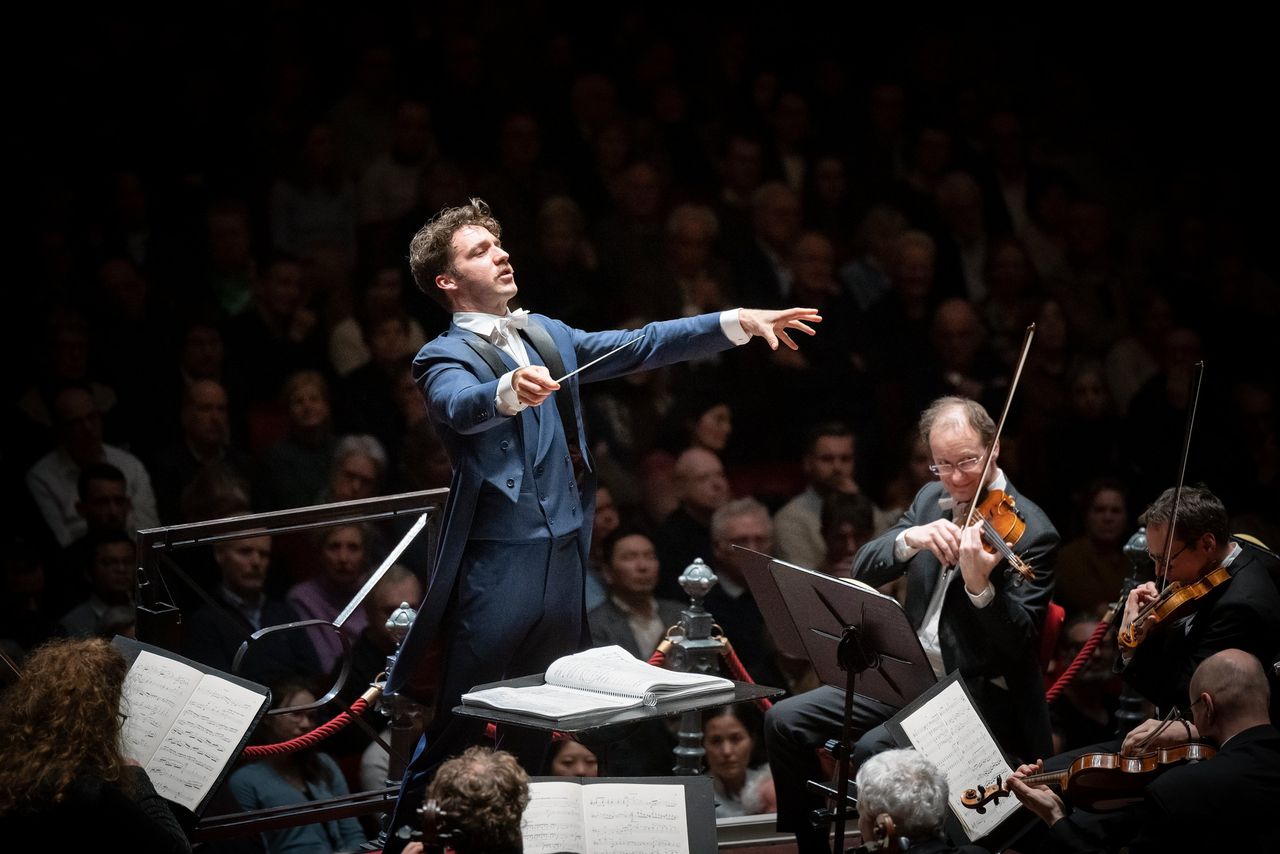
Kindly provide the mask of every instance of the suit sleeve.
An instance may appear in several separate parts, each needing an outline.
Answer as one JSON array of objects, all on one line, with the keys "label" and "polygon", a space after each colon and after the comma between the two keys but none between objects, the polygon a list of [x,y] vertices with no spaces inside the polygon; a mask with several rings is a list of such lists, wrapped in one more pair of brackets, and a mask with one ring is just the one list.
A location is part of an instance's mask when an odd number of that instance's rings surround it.
[{"label": "suit sleeve", "polygon": [[423,390],[430,416],[434,423],[445,425],[456,433],[470,435],[490,429],[509,418],[497,410],[496,401],[499,380],[481,381],[468,365],[441,352],[440,348],[433,343],[425,348],[414,362],[413,371],[415,380]]},{"label": "suit sleeve", "polygon": [[1021,578],[1008,570],[1007,563],[998,564],[992,574],[991,581],[995,588],[995,598],[984,608],[975,608],[967,597],[963,597],[966,604],[973,609],[979,621],[994,640],[997,648],[1013,651],[1025,649],[1028,644],[1038,644],[1045,614],[1054,587],[1054,565],[1060,540],[1056,531],[1042,514],[1037,516],[1036,533],[1029,526],[1026,536],[1032,540],[1024,549],[1015,549],[1019,556],[1033,567],[1035,579],[1016,584],[1010,578]]},{"label": "suit sleeve", "polygon": [[922,493],[920,493],[897,522],[881,534],[858,549],[855,555],[853,565],[853,578],[876,588],[899,578],[907,571],[909,561],[898,562],[895,553],[895,543],[900,533],[916,525]]},{"label": "suit sleeve", "polygon": [[579,378],[583,383],[607,380],[640,370],[649,370],[730,349],[736,345],[725,335],[720,323],[720,314],[714,313],[693,317],[650,323],[638,330],[620,330],[590,333],[568,327],[556,321],[571,338],[576,365],[565,365],[568,371],[587,364],[640,335],[640,340],[597,365],[584,371]]}]

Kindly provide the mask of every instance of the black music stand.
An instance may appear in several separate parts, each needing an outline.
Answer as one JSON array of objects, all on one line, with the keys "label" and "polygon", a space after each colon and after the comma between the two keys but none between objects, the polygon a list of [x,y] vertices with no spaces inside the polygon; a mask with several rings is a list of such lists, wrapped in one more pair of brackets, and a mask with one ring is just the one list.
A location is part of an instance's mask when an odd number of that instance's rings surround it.
[{"label": "black music stand", "polygon": [[[798,640],[822,682],[845,691],[845,701],[835,813],[837,850],[842,850],[848,809],[849,763],[853,696],[857,693],[894,707],[903,707],[937,681],[911,624],[897,601],[860,582],[829,576],[756,553],[746,575],[780,651]],[[781,618],[782,611],[789,615],[789,621]]]}]

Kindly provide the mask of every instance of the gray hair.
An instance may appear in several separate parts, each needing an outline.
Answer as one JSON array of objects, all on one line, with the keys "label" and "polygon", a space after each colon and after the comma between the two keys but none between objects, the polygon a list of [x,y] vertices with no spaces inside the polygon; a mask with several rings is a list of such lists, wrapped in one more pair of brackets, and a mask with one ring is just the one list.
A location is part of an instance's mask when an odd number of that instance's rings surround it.
[{"label": "gray hair", "polygon": [[856,775],[860,813],[873,816],[886,812],[893,820],[898,833],[914,841],[936,837],[941,834],[947,810],[948,788],[947,782],[937,767],[914,749],[897,749],[880,753],[863,762]]},{"label": "gray hair", "polygon": [[744,497],[727,503],[715,511],[710,521],[710,532],[713,542],[721,538],[730,520],[741,516],[752,515],[759,515],[763,517],[772,529],[772,521],[767,508],[763,504],[753,497]]},{"label": "gray hair", "polygon": [[337,470],[346,459],[357,454],[369,457],[378,465],[379,475],[385,473],[388,461],[386,452],[382,444],[375,436],[365,434],[343,436],[336,444],[333,456],[333,470]]}]

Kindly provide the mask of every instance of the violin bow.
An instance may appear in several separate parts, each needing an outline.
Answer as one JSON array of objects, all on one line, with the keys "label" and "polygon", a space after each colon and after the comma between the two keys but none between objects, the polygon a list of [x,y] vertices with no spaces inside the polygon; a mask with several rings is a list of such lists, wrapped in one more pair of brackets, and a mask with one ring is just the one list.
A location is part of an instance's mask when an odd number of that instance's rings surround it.
[{"label": "violin bow", "polygon": [[1184,487],[1189,452],[1204,371],[1204,361],[1195,362],[1191,383],[1192,389],[1184,432],[1178,478],[1176,483],[1171,514],[1162,553],[1165,571],[1161,577],[1161,593],[1168,584],[1168,568],[1182,492]]},{"label": "violin bow", "polygon": [[[1029,351],[1035,333],[1035,323],[1030,323],[1025,331],[1024,340],[1016,369],[1009,388],[995,434],[985,453],[979,484],[985,484],[991,465],[994,451],[1000,439]],[[976,496],[970,503],[963,527],[968,527],[974,520],[979,502]]]},{"label": "violin bow", "polygon": [[[1035,330],[1035,323],[1030,323],[1025,330],[1024,339],[1014,375],[1010,384],[994,436],[985,453],[979,484],[985,484],[991,468],[995,450],[1001,437],[1029,352]],[[1011,565],[1008,569],[1015,586],[1020,585],[1025,577],[1034,578],[1028,564],[1021,567]],[[980,502],[976,493],[967,511],[963,527],[967,527],[973,523]]]}]

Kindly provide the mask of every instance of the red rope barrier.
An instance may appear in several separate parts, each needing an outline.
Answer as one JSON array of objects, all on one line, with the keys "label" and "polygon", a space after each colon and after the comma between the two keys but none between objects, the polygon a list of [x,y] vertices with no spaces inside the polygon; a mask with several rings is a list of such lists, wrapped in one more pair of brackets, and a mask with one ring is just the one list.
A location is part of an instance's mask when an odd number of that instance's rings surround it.
[{"label": "red rope barrier", "polygon": [[259,745],[247,747],[243,752],[242,756],[247,759],[255,759],[270,756],[284,755],[313,745],[336,733],[349,724],[354,717],[362,714],[368,708],[369,702],[362,696],[354,702],[349,711],[342,712],[328,722],[305,734],[285,742],[268,745]]},{"label": "red rope barrier", "polygon": [[[751,684],[756,684],[741,662],[726,636],[723,640],[722,654],[726,661],[726,665],[732,677],[737,680]],[[762,711],[766,712],[773,707],[772,701],[765,697],[761,697],[756,701]]]},{"label": "red rope barrier", "polygon": [[1111,624],[1108,620],[1104,619],[1099,621],[1093,632],[1077,654],[1068,668],[1056,679],[1054,683],[1046,692],[1045,699],[1047,703],[1052,703],[1067,686],[1077,673],[1085,664],[1106,633]]}]

